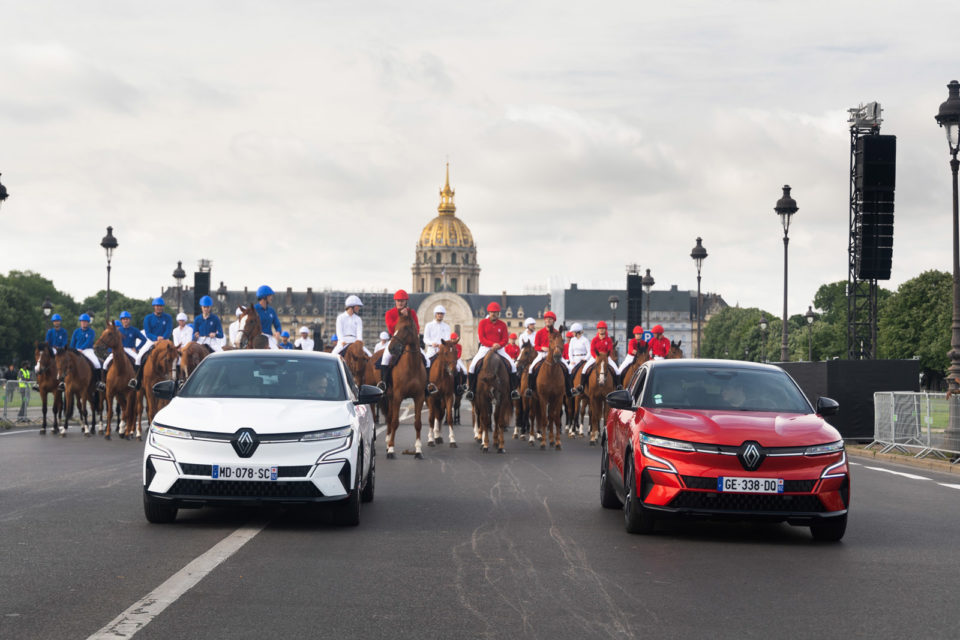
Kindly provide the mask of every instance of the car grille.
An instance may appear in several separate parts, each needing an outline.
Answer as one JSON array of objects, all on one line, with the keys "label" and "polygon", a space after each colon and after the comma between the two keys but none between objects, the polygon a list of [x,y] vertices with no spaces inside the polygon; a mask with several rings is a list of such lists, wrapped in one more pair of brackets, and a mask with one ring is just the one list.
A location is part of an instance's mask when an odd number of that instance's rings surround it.
[{"label": "car grille", "polygon": [[[714,477],[682,476],[684,484],[687,488],[693,489],[716,490],[718,479]],[[788,493],[807,493],[811,492],[816,484],[817,480],[784,480],[784,491]]]},{"label": "car grille", "polygon": [[213,480],[179,479],[174,484],[167,494],[173,496],[233,497],[246,498],[306,498],[323,497],[322,492],[311,482],[298,481],[292,482],[272,481],[227,481]]},{"label": "car grille", "polygon": [[667,505],[672,508],[681,508],[738,511],[795,512],[821,512],[825,510],[817,495],[802,495],[796,496],[776,494],[744,494],[692,491],[682,491]]},{"label": "car grille", "polygon": [[[278,467],[278,477],[307,477],[313,465],[303,465],[301,466],[282,466]],[[210,477],[212,474],[212,465],[184,463],[180,463],[181,469],[185,475],[204,476]]]}]

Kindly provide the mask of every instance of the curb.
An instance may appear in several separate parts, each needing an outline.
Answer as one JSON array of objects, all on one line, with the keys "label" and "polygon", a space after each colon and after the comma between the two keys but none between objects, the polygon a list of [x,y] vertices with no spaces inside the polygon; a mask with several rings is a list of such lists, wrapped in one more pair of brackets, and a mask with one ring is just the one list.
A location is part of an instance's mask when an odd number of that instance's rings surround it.
[{"label": "curb", "polygon": [[847,453],[851,456],[868,459],[874,459],[912,467],[953,474],[960,474],[960,464],[951,464],[946,461],[928,458],[920,459],[905,455],[890,453],[880,453],[879,451],[869,450],[862,446],[847,446]]}]

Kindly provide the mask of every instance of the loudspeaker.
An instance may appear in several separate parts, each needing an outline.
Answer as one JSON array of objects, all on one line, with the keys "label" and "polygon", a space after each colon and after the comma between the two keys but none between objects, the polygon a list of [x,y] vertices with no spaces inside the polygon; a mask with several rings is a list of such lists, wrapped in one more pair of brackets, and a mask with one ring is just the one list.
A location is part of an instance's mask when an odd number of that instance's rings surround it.
[{"label": "loudspeaker", "polygon": [[627,333],[628,337],[632,337],[631,331],[634,326],[642,324],[643,299],[642,278],[639,274],[627,274]]},{"label": "loudspeaker", "polygon": [[862,244],[856,261],[858,279],[865,280],[890,280],[892,260],[892,236],[879,236],[866,243]]},{"label": "loudspeaker", "polygon": [[199,302],[200,298],[210,294],[210,278],[211,274],[208,270],[207,272],[194,272],[194,317],[201,313]]},{"label": "loudspeaker", "polygon": [[893,191],[895,187],[896,165],[896,136],[890,135],[868,135],[858,139],[856,145],[856,188],[862,191]]}]

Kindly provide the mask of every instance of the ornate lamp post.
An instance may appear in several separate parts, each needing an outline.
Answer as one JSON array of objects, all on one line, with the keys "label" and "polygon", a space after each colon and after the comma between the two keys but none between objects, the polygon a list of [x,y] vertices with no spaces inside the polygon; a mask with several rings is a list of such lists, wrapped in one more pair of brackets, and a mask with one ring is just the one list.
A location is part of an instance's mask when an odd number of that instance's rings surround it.
[{"label": "ornate lamp post", "polygon": [[218,301],[219,307],[219,314],[222,316],[224,313],[224,304],[227,298],[227,289],[222,280],[219,287],[216,292],[216,296]]},{"label": "ornate lamp post", "polygon": [[182,267],[182,261],[178,261],[177,266],[172,275],[177,283],[177,308],[178,312],[182,311],[182,282],[186,275],[186,274]]},{"label": "ornate lamp post", "polygon": [[45,317],[49,318],[52,312],[53,306],[48,296],[47,298],[46,296],[41,306],[42,311]]},{"label": "ornate lamp post", "polygon": [[8,194],[7,190],[1,182],[0,185],[0,207],[2,207],[3,202],[6,200],[9,194]]},{"label": "ornate lamp post", "polygon": [[654,279],[651,275],[651,270],[648,268],[645,275],[642,277],[641,282],[646,294],[646,324],[648,325],[647,329],[649,330],[650,320],[650,292],[655,283]]},{"label": "ornate lamp post", "polygon": [[614,343],[614,349],[616,349],[616,311],[619,305],[619,297],[611,295],[608,299],[608,302],[612,311],[613,318],[612,331],[611,335]]},{"label": "ornate lamp post", "polygon": [[762,337],[761,362],[766,362],[766,338],[768,326],[768,322],[765,314],[762,314],[759,324],[759,327],[761,331]]},{"label": "ornate lamp post", "polygon": [[[960,166],[957,156],[960,149],[960,83],[953,79],[948,85],[948,99],[940,105],[939,112],[935,117],[939,125],[946,130],[949,152],[951,156],[950,166],[952,171],[953,205],[952,213],[953,231],[952,239],[953,247],[953,307],[950,361],[948,372],[949,393],[951,397],[960,391],[960,218],[958,218],[958,170]],[[952,449],[960,448],[960,417],[956,399],[949,403],[949,425],[945,432],[948,447]]]},{"label": "ornate lamp post", "polygon": [[702,238],[697,237],[695,246],[691,252],[691,257],[695,262],[697,270],[697,338],[696,357],[700,358],[701,349],[700,345],[701,341],[701,319],[702,315],[701,308],[701,270],[702,264],[708,255],[706,250],[702,245]]},{"label": "ornate lamp post", "polygon": [[775,211],[780,217],[784,232],[783,242],[784,246],[784,290],[782,323],[781,362],[789,362],[788,341],[787,305],[788,263],[788,231],[791,219],[798,209],[796,202],[790,195],[791,186],[784,184],[782,197],[776,202]]},{"label": "ornate lamp post", "polygon": [[118,242],[112,233],[112,226],[107,226],[107,235],[103,237],[100,246],[105,250],[107,261],[107,279],[106,302],[106,322],[110,320],[110,285],[111,263],[114,250],[118,247]]},{"label": "ornate lamp post", "polygon": [[808,361],[812,362],[812,325],[815,319],[815,315],[812,310],[812,306],[808,306],[808,311],[804,314],[808,327]]}]

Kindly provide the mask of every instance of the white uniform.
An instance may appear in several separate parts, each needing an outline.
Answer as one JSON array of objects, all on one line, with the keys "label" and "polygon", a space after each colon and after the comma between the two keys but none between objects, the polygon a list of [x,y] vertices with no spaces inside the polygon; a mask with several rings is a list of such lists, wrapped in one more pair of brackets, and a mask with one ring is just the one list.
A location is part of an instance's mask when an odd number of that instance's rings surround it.
[{"label": "white uniform", "polygon": [[86,348],[79,351],[91,362],[95,369],[101,369],[101,364],[99,359],[96,355],[93,348]]},{"label": "white uniform", "polygon": [[[517,345],[522,349],[525,344],[528,344],[532,347],[534,343],[536,332],[527,330],[520,334],[518,338]],[[534,325],[530,325],[531,328]]]},{"label": "white uniform", "polygon": [[235,348],[239,348],[240,334],[240,321],[236,320],[229,325],[228,330],[228,340],[230,345]]},{"label": "white uniform", "polygon": [[441,344],[441,340],[450,340],[451,330],[449,325],[442,321],[437,321],[436,319],[424,325],[423,336],[425,347],[425,354],[428,359],[437,353]]},{"label": "white uniform", "polygon": [[182,328],[178,325],[172,329],[172,334],[171,339],[174,345],[178,349],[192,341],[194,331],[191,325],[186,325]]},{"label": "white uniform", "polygon": [[308,337],[299,337],[295,340],[294,345],[304,351],[313,351],[315,344],[314,340]]},{"label": "white uniform", "polygon": [[571,372],[578,363],[589,359],[590,349],[590,342],[585,336],[582,335],[571,338],[568,349],[569,360],[568,367]]},{"label": "white uniform", "polygon": [[[338,338],[338,342],[332,351],[333,354],[338,354],[354,342],[358,340],[362,342],[363,330],[362,318],[356,314],[351,314],[345,311],[336,318],[336,334]],[[373,355],[364,346],[364,351],[367,356]]]},{"label": "white uniform", "polygon": [[[135,361],[137,357],[137,352],[134,348],[130,347],[124,347],[124,351]],[[111,351],[105,359],[103,363],[103,368],[105,369],[109,367],[113,360],[113,354]]]}]

